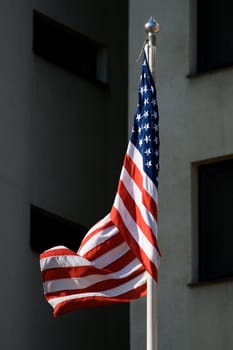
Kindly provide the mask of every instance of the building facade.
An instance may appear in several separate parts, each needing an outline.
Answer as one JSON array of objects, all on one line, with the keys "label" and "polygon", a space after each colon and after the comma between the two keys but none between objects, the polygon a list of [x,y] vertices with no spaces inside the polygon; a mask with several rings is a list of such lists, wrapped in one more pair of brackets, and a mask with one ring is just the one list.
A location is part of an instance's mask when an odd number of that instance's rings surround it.
[{"label": "building facade", "polygon": [[[44,300],[39,265],[39,254],[41,243],[48,234],[52,240],[56,235],[55,222],[61,220],[65,226],[62,239],[67,235],[66,228],[70,226],[62,219],[89,228],[108,212],[113,201],[127,141],[128,4],[124,0],[111,5],[108,1],[95,2],[91,1],[1,1],[0,8],[1,35],[0,130],[0,192],[2,249],[0,256],[2,281],[1,285],[0,348],[5,350],[20,349],[33,349],[104,348],[129,349],[129,305],[103,309],[84,310],[56,319],[52,317],[52,310]],[[44,226],[40,233],[35,229],[42,218],[37,216],[37,224],[33,223],[36,215],[31,216],[35,208],[43,209],[42,213],[47,213],[52,230]],[[80,233],[77,229],[76,238],[80,241]],[[116,340],[115,333],[120,334]]]},{"label": "building facade", "polygon": [[233,51],[231,36],[231,21],[232,5],[228,2],[189,0],[171,0],[121,1],[116,2],[31,0],[20,2],[11,0],[0,2],[1,79],[0,84],[0,228],[2,241],[0,259],[2,281],[0,292],[0,348],[5,350],[20,349],[66,349],[70,348],[139,350],[146,347],[146,298],[131,303],[104,308],[86,309],[53,319],[51,307],[43,299],[38,253],[52,242],[60,244],[76,238],[79,243],[85,230],[108,212],[113,200],[136,106],[140,67],[136,60],[145,39],[144,24],[152,14],[160,24],[161,29],[158,35],[157,84],[160,117],[161,163],[159,191],[159,240],[162,253],[158,290],[159,350],[226,350],[233,348],[233,338],[231,330],[233,309],[232,294],[233,264],[231,250],[231,234],[233,157],[232,122]]},{"label": "building facade", "polygon": [[[232,5],[228,2],[218,3],[214,1],[157,1],[130,1],[129,14],[129,115],[133,115],[137,85],[138,68],[134,63],[145,37],[143,27],[148,18],[153,15],[161,26],[157,39],[158,43],[157,72],[157,85],[160,116],[161,162],[159,193],[159,239],[162,256],[159,274],[158,298],[159,350],[229,349],[233,348],[233,339],[231,330],[233,305],[232,300],[233,285],[231,280],[233,263],[231,250],[232,214],[231,162],[233,152],[232,95],[233,89],[232,46],[228,36],[232,34],[229,17],[232,12]],[[131,349],[142,349],[145,345],[145,299],[131,304]],[[216,18],[220,21],[216,27]]]}]

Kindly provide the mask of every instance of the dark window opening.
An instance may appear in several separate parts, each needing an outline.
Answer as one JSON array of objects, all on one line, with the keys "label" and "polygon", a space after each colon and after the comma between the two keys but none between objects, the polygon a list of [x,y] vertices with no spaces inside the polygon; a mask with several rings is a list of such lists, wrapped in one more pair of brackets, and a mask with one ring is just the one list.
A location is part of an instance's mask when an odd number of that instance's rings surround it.
[{"label": "dark window opening", "polygon": [[233,65],[233,42],[232,38],[233,34],[232,18],[233,14],[233,2],[226,0],[219,1],[215,0],[197,0],[197,72],[205,72],[214,69],[216,69]]},{"label": "dark window opening", "polygon": [[199,282],[233,277],[233,180],[233,159],[213,163],[200,165],[198,169],[199,193]]},{"label": "dark window opening", "polygon": [[[95,41],[48,17],[34,10],[33,13],[33,49],[34,53],[55,64],[85,78],[92,80],[106,82],[107,61],[106,56],[107,55],[106,48]],[[102,72],[98,72],[100,68]]]},{"label": "dark window opening", "polygon": [[31,207],[30,239],[30,243],[31,247],[35,252],[40,253],[47,249],[51,248],[58,245],[64,245],[72,250],[77,251],[83,238],[87,231],[85,227],[81,225],[68,220],[33,205]]}]

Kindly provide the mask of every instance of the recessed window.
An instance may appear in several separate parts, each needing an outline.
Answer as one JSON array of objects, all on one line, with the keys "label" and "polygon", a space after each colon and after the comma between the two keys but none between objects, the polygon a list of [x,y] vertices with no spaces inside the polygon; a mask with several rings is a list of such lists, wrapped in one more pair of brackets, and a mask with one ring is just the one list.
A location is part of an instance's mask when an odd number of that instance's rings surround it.
[{"label": "recessed window", "polygon": [[91,80],[100,81],[106,83],[107,81],[107,48],[93,40],[50,18],[34,10],[33,13],[33,49],[34,53],[59,66],[83,77]]},{"label": "recessed window", "polygon": [[84,236],[87,232],[87,229],[83,226],[61,217],[38,207],[31,205],[31,219],[30,240],[31,248],[38,253],[40,253],[47,249],[51,248],[58,245],[64,245],[72,250],[77,251]]},{"label": "recessed window", "polygon": [[233,159],[230,159],[207,164],[203,164],[198,167],[198,204],[199,208],[198,212],[199,230],[198,238],[199,242],[198,264],[199,282],[219,279],[233,277],[233,190]]},{"label": "recessed window", "polygon": [[197,3],[197,72],[205,72],[210,70],[233,65],[233,28],[232,24],[233,10],[233,2],[228,0],[223,0],[219,1],[215,0],[195,0]]}]

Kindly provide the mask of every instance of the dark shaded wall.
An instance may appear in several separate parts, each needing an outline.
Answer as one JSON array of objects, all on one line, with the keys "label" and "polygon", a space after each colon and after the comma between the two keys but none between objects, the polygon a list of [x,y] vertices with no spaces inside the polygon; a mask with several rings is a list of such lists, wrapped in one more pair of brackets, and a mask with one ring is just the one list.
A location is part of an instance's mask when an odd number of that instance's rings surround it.
[{"label": "dark shaded wall", "polygon": [[[129,349],[129,340],[128,305],[107,308],[83,310],[54,319],[51,307],[44,301],[40,276],[38,254],[32,251],[29,244],[30,228],[30,205],[34,205],[82,225],[89,227],[109,211],[114,195],[127,142],[128,22],[128,1],[111,2],[107,1],[35,1],[31,0],[21,2],[10,0],[0,2],[0,41],[1,45],[0,66],[0,227],[2,241],[0,259],[0,271],[2,279],[0,293],[0,348],[5,350],[20,349],[94,349]],[[38,11],[104,45],[108,52],[108,85],[94,83],[35,55],[32,50],[33,26],[32,19],[33,9]]]}]

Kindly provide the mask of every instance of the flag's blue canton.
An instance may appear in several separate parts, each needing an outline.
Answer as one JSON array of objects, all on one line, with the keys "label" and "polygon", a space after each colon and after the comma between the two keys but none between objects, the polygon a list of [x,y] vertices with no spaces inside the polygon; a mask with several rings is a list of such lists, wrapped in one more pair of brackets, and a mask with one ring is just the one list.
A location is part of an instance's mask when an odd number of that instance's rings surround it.
[{"label": "flag's blue canton", "polygon": [[140,83],[138,97],[138,104],[135,116],[131,139],[132,142],[140,152],[142,156],[143,162],[144,170],[158,188],[159,159],[159,126],[158,122],[159,120],[157,100],[157,96],[154,83],[148,64],[145,54],[142,66],[142,73],[140,79]]}]

